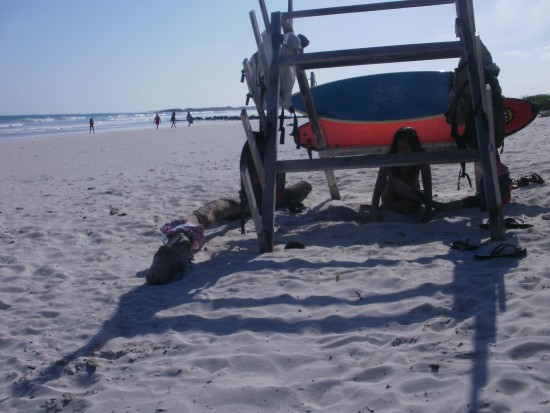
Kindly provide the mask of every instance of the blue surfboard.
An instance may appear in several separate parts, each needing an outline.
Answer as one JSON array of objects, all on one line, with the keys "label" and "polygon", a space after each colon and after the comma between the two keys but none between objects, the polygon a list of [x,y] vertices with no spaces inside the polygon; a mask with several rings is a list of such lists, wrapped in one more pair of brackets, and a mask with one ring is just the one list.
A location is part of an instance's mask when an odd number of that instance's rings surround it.
[{"label": "blue surfboard", "polygon": [[[453,72],[425,71],[415,71],[370,75],[340,80],[313,87],[311,90],[318,117],[325,119],[353,122],[388,122],[409,119],[416,119],[436,116],[445,113],[453,78]],[[291,101],[296,111],[306,114],[306,109],[301,94],[297,93],[292,96]]]}]

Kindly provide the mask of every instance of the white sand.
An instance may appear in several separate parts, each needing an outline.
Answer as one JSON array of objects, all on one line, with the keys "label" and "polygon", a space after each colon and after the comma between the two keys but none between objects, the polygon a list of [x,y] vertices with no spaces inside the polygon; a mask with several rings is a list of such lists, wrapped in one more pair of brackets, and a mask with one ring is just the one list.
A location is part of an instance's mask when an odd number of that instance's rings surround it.
[{"label": "white sand", "polygon": [[[288,175],[289,183],[305,178],[315,186],[302,214],[277,211],[276,252],[260,255],[252,221],[247,222],[248,233],[241,237],[238,222],[219,224],[207,232],[207,242],[182,280],[162,286],[146,287],[143,276],[160,244],[160,225],[184,216],[209,200],[238,193],[238,159],[244,139],[241,122],[220,122],[180,128],[59,137],[37,140],[0,141],[0,363],[0,412],[545,412],[550,411],[550,222],[540,217],[550,213],[550,186],[533,184],[514,190],[512,203],[505,210],[506,216],[523,219],[535,227],[507,231],[529,250],[527,257],[478,261],[472,252],[450,250],[449,242],[468,239],[475,244],[488,239],[489,233],[478,226],[487,216],[477,209],[437,214],[432,222],[419,224],[419,217],[390,216],[386,222],[349,222],[361,203],[369,203],[376,171],[371,169],[336,172],[344,200],[331,202],[323,173]],[[538,118],[532,125],[507,140],[502,158],[514,178],[533,171],[550,180],[548,147],[550,118]],[[464,181],[460,193],[456,187],[458,165],[433,167],[435,194],[444,201],[471,194]],[[305,151],[296,151],[289,137],[281,152],[286,157],[306,157]],[[305,243],[306,250],[283,250],[286,242],[292,239]]]}]

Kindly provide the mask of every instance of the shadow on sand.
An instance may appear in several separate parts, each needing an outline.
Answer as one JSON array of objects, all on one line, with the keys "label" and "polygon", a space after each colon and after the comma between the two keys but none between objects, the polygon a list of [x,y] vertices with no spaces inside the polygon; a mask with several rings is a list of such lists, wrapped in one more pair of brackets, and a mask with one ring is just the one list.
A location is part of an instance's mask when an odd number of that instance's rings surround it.
[{"label": "shadow on sand", "polygon": [[[39,386],[61,377],[70,363],[80,358],[101,357],[103,347],[111,340],[118,337],[127,338],[151,334],[159,334],[171,330],[183,333],[193,330],[218,335],[228,335],[243,330],[255,332],[300,332],[313,327],[321,333],[344,333],[356,330],[358,324],[367,327],[380,327],[392,322],[407,325],[422,323],[443,316],[458,322],[473,318],[473,351],[466,356],[473,364],[471,371],[471,394],[468,406],[469,412],[474,413],[480,409],[480,394],[487,382],[488,372],[489,346],[496,341],[497,313],[506,311],[504,275],[517,265],[517,259],[499,259],[490,267],[480,267],[480,271],[474,274],[465,266],[460,264],[465,258],[474,260],[473,256],[457,255],[457,251],[450,251],[443,255],[415,259],[415,263],[427,264],[436,260],[449,260],[449,268],[454,268],[452,281],[445,284],[424,283],[413,289],[397,291],[389,294],[376,294],[356,300],[342,299],[329,296],[313,296],[303,299],[294,298],[289,294],[260,299],[233,297],[209,300],[197,298],[198,293],[211,287],[219,280],[237,271],[260,272],[267,267],[271,269],[298,268],[310,271],[331,268],[373,268],[381,266],[389,267],[400,264],[403,260],[381,259],[366,259],[363,263],[340,261],[316,264],[300,259],[290,259],[283,264],[267,260],[255,260],[257,254],[243,253],[236,265],[216,264],[216,271],[200,271],[196,268],[190,271],[203,274],[199,277],[191,275],[175,283],[159,286],[140,285],[121,296],[116,312],[88,342],[74,352],[66,355],[38,373],[40,377],[30,380],[21,380],[14,385],[13,392],[14,397],[33,396]],[[230,316],[213,319],[190,314],[170,317],[156,317],[159,312],[182,305],[206,301],[213,308],[249,308],[273,305],[324,306],[333,304],[357,306],[367,306],[379,303],[391,303],[411,298],[434,296],[437,292],[452,296],[453,306],[438,307],[426,304],[397,316],[385,317],[364,315],[356,316],[351,320],[339,315],[332,315],[323,319],[303,320],[292,322],[279,318],[262,317],[262,319]],[[237,247],[242,251],[254,251],[257,247],[256,239],[233,241],[230,251]],[[86,368],[90,376],[95,371],[92,365]],[[137,308],[135,303],[147,303]],[[318,239],[323,239],[322,228]],[[373,313],[365,309],[362,314]]]}]

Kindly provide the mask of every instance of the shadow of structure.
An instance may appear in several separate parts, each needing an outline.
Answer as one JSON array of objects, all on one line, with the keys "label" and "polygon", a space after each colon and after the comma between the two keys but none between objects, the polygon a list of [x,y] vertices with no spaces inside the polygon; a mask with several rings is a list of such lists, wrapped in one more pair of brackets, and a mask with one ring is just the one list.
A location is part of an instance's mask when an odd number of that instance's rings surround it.
[{"label": "shadow of structure", "polygon": [[[384,294],[374,294],[356,301],[329,296],[313,295],[304,299],[295,298],[288,294],[259,299],[251,298],[235,298],[205,299],[197,297],[199,293],[211,287],[221,279],[235,272],[235,267],[228,265],[217,265],[216,270],[203,277],[188,276],[174,284],[158,286],[141,285],[122,295],[116,311],[109,320],[104,321],[101,329],[81,347],[66,355],[38,373],[38,377],[30,380],[22,379],[13,385],[14,397],[33,396],[39,386],[61,377],[68,365],[80,358],[102,357],[109,358],[114,356],[102,352],[103,347],[111,340],[118,337],[128,338],[150,334],[159,334],[171,330],[182,333],[193,330],[219,335],[229,335],[245,329],[254,332],[301,331],[313,327],[322,333],[342,333],[355,330],[357,325],[381,327],[392,321],[404,325],[421,323],[443,316],[452,319],[456,323],[473,318],[473,351],[463,356],[473,361],[471,373],[471,393],[468,408],[470,413],[478,412],[480,408],[480,395],[487,382],[489,357],[489,346],[496,341],[497,313],[506,311],[504,275],[517,265],[516,259],[505,259],[493,260],[490,265],[480,265],[479,271],[473,274],[457,258],[457,251],[450,251],[446,254],[414,261],[424,264],[437,260],[448,260],[454,268],[452,281],[446,284],[424,283],[413,289]],[[390,303],[418,297],[433,296],[439,292],[453,297],[452,307],[438,307],[426,304],[419,310],[405,312],[397,316],[387,317],[363,315],[353,317],[353,322],[340,315],[332,315],[323,319],[290,321],[279,318],[263,317],[261,321],[253,318],[228,316],[212,319],[192,314],[164,317],[157,317],[158,313],[181,305],[208,301],[210,308],[249,308],[273,305],[297,305],[301,306],[342,305],[366,306],[378,303]],[[314,263],[295,258],[285,262],[284,267],[317,271],[329,268],[374,268],[382,266],[389,267],[400,264],[402,260],[382,259],[366,259],[363,263],[340,261]],[[240,263],[240,267],[251,273],[260,272],[268,265],[275,269],[284,264],[244,258]],[[95,371],[92,364],[85,368],[90,375]],[[249,245],[251,240],[240,241]],[[136,309],[136,302],[142,304]]]}]

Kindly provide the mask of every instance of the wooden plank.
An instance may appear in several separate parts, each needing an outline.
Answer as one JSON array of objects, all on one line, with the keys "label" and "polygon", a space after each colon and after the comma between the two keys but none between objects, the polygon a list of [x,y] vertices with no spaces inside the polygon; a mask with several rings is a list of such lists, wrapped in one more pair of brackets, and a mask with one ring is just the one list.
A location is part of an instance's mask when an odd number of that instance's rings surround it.
[{"label": "wooden plank", "polygon": [[281,22],[281,12],[274,12],[271,16],[271,23],[272,30],[271,35],[273,54],[273,58],[269,72],[270,84],[267,95],[267,127],[266,134],[267,140],[264,164],[266,181],[262,199],[262,217],[261,252],[272,252],[274,244],[274,226],[276,179],[277,145],[278,117],[280,96],[279,98],[280,58],[280,51],[282,43]]},{"label": "wooden plank", "polygon": [[[328,147],[325,138],[322,133],[313,98],[308,81],[307,76],[304,70],[298,70],[296,73],[299,86],[306,108],[309,119],[311,123],[315,141],[318,149],[319,147],[319,156],[323,158],[327,156],[323,150]],[[325,170],[325,175],[332,200],[337,200],[341,199],[334,172],[330,170]]]},{"label": "wooden plank", "polygon": [[329,169],[336,170],[387,167],[394,166],[413,165],[426,163],[431,164],[441,164],[465,162],[474,162],[480,159],[479,151],[474,149],[470,149],[451,152],[444,151],[424,152],[418,152],[406,154],[384,154],[364,155],[318,159],[294,160],[282,160],[277,162],[277,171],[286,173],[301,172],[308,172]]},{"label": "wooden plank", "polygon": [[463,49],[460,41],[450,41],[448,42],[426,43],[365,48],[318,52],[307,53],[295,55],[286,55],[281,57],[281,65],[294,65],[299,70],[373,64],[391,63],[424,60],[446,59],[460,57],[463,55]]},{"label": "wooden plank", "polygon": [[[391,145],[385,145],[383,146],[370,146],[358,147],[336,148],[330,148],[323,151],[328,157],[345,156],[376,154],[387,154]],[[456,143],[450,142],[443,142],[439,143],[426,143],[422,144],[423,149],[428,152],[441,151],[456,151],[457,147]]]},{"label": "wooden plank", "polygon": [[259,153],[257,144],[248,117],[247,112],[244,108],[241,112],[241,118],[247,139],[247,140],[253,160],[262,188],[262,190],[265,186],[265,173],[263,163],[261,157]]},{"label": "wooden plank", "polygon": [[335,7],[306,10],[294,11],[283,14],[283,18],[298,18],[322,16],[340,14],[363,12],[367,12],[387,10],[408,8],[415,7],[430,6],[450,4],[454,3],[456,0],[416,0],[412,1],[398,1],[377,3],[360,5]]},{"label": "wooden plank", "polygon": [[[250,18],[257,46],[258,52],[259,62],[264,73],[268,74],[269,68],[267,57],[265,51],[261,34],[258,25],[254,11],[252,10],[250,13]],[[266,75],[266,79],[267,87],[269,87],[269,76]]]},{"label": "wooden plank", "polygon": [[271,31],[271,26],[268,13],[267,10],[264,0],[259,0],[259,3],[262,16],[264,22],[265,30],[269,32]]},{"label": "wooden plank", "polygon": [[264,109],[262,100],[260,96],[260,92],[256,86],[253,78],[252,78],[250,62],[246,58],[243,62],[243,66],[245,73],[245,77],[249,91],[251,94],[257,110],[260,122],[260,125],[263,131],[267,131],[267,122],[266,115]]},{"label": "wooden plank", "polygon": [[257,234],[260,244],[260,250],[262,250],[263,241],[261,237],[262,231],[262,223],[261,218],[254,194],[253,185],[251,180],[249,171],[245,163],[240,168],[241,179],[243,183],[249,206]]}]

